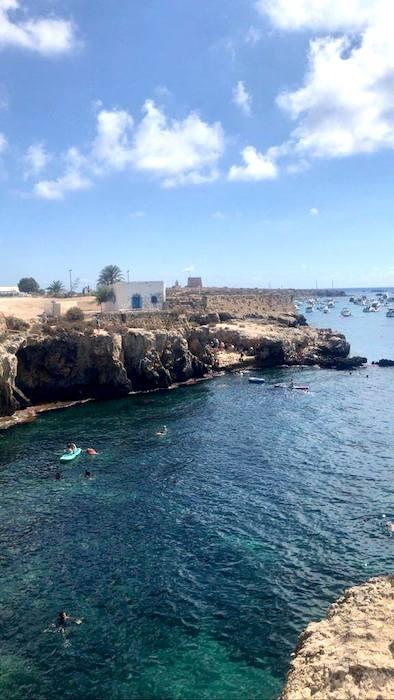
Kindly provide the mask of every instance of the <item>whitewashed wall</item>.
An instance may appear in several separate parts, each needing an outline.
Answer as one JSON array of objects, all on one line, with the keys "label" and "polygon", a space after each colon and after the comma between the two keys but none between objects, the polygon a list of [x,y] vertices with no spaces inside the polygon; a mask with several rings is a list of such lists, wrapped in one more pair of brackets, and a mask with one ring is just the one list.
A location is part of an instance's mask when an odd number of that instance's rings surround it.
[{"label": "whitewashed wall", "polygon": [[[107,302],[103,305],[103,310],[107,312],[123,310],[144,311],[155,311],[163,309],[163,305],[165,301],[165,286],[163,281],[149,281],[147,282],[119,282],[112,285],[116,299],[115,303]],[[133,308],[132,303],[132,299],[134,295],[139,295],[141,299],[141,309]],[[155,296],[157,300],[157,304],[152,301]]]}]

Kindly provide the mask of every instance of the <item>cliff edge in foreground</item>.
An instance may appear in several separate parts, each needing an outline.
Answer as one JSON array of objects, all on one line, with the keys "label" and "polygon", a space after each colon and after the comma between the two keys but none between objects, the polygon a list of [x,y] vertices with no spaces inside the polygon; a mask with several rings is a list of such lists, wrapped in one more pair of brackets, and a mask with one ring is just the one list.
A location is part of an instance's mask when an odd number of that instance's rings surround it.
[{"label": "cliff edge in foreground", "polygon": [[319,622],[310,623],[300,636],[291,665],[287,681],[280,700],[306,700],[310,698],[317,700],[392,700],[394,696],[394,576],[386,576],[371,579],[364,584],[351,588],[336,602],[329,608],[326,619]]}]

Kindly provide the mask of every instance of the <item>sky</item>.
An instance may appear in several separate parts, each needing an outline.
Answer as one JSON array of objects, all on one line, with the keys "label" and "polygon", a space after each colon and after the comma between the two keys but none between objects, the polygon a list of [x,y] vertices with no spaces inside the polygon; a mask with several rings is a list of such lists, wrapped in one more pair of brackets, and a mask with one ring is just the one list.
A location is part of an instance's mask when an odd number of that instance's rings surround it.
[{"label": "sky", "polygon": [[188,275],[202,276],[204,284],[257,287],[394,286],[393,186],[394,144],[394,3],[390,0],[126,0],[120,3],[103,0],[0,0],[0,285],[15,284],[23,276],[34,276],[43,288],[56,278],[68,283],[68,270],[85,285],[94,285],[101,267],[115,263],[134,280],[163,279],[167,284],[184,283]]}]

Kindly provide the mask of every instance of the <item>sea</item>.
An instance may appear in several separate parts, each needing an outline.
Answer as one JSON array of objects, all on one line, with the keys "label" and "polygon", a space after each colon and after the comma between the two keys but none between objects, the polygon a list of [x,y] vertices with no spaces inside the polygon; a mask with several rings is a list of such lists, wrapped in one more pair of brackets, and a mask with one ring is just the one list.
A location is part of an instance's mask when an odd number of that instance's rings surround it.
[{"label": "sea", "polygon": [[[248,374],[224,376],[186,388],[85,405],[43,415],[36,422],[0,433],[0,697],[4,700],[234,700],[275,700],[281,691],[297,637],[309,621],[322,619],[329,605],[348,587],[392,571],[394,544],[386,525],[394,516],[394,369],[369,366],[353,373],[307,368],[254,371],[266,384],[249,384]],[[343,331],[352,344],[352,354],[365,355],[369,361],[394,357],[394,321],[381,312],[367,315],[354,305],[349,319],[339,314],[349,300],[341,299],[329,315],[316,311],[307,316],[310,323]],[[69,441],[98,450],[97,457],[82,456],[67,467],[58,462],[64,445]],[[291,379],[310,386],[310,393],[273,389],[272,384]],[[63,633],[55,624],[60,610],[82,623],[69,620]],[[155,435],[166,424],[166,435]]]}]

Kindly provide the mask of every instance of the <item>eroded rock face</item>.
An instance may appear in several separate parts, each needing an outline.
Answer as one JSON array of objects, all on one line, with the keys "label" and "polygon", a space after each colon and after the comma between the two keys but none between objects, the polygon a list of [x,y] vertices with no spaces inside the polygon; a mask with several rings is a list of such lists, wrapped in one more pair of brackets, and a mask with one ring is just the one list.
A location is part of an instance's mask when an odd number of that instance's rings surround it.
[{"label": "eroded rock face", "polygon": [[122,344],[120,335],[103,334],[92,336],[74,333],[57,337],[27,341],[26,345],[17,352],[18,366],[16,384],[33,403],[56,401],[93,397],[98,398],[106,398],[126,395],[132,388],[121,359]]},{"label": "eroded rock face", "polygon": [[17,360],[16,356],[8,352],[4,349],[0,347],[0,416],[12,415],[19,406],[14,394],[15,379],[17,370]]},{"label": "eroded rock face", "polygon": [[310,623],[299,639],[288,675],[287,682],[281,696],[281,700],[379,700],[392,700],[394,696],[394,575],[372,579],[362,585],[351,588],[335,603],[329,608],[326,619],[319,622]]}]

